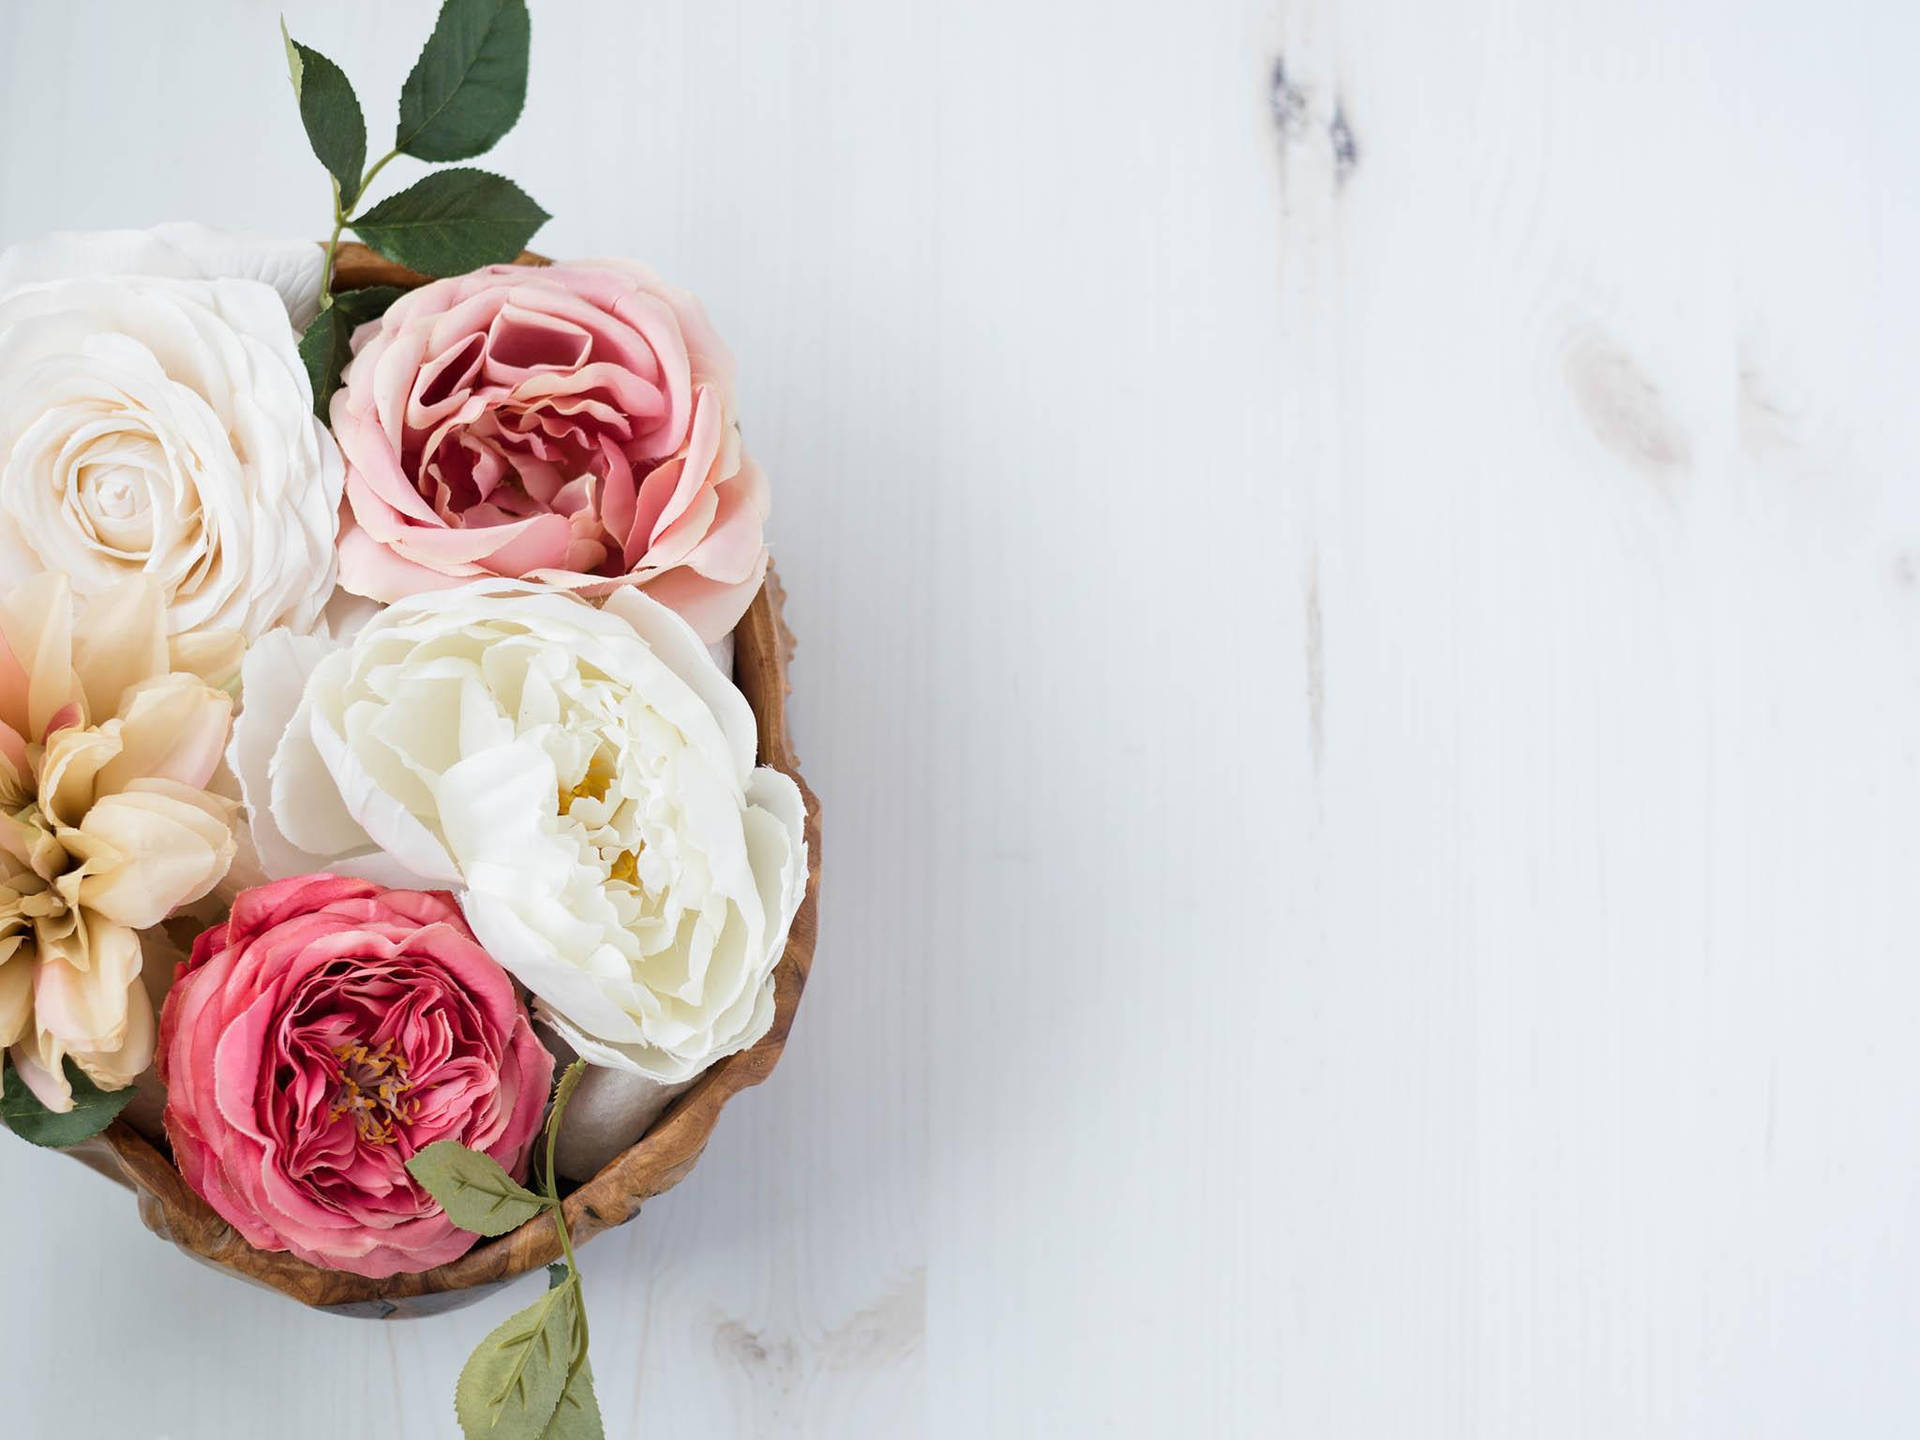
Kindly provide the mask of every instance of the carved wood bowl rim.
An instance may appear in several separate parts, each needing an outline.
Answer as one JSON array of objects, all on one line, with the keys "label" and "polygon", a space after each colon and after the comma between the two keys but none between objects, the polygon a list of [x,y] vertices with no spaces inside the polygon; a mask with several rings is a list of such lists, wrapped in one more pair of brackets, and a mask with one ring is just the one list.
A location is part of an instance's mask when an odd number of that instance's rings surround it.
[{"label": "carved wood bowl rim", "polygon": [[[759,763],[774,766],[796,781],[806,806],[807,891],[774,976],[776,1008],[772,1028],[756,1045],[712,1065],[637,1141],[564,1199],[564,1214],[576,1244],[631,1218],[645,1200],[674,1186],[694,1167],[731,1096],[766,1079],[779,1059],[809,973],[816,934],[821,845],[818,801],[802,779],[786,723],[787,669],[793,641],[782,617],[783,592],[772,569],[735,633],[735,678],[758,719]],[[471,1303],[493,1288],[560,1258],[557,1229],[543,1216],[498,1239],[484,1240],[453,1263],[379,1280],[315,1266],[288,1253],[256,1250],[188,1187],[165,1153],[124,1121],[116,1121],[102,1135],[68,1152],[136,1192],[143,1223],[196,1259],[325,1311],[377,1318],[430,1313]],[[383,283],[411,288],[426,278],[386,261],[361,245],[347,244],[338,253],[335,291]],[[544,258],[528,253],[522,263],[545,264]]]}]

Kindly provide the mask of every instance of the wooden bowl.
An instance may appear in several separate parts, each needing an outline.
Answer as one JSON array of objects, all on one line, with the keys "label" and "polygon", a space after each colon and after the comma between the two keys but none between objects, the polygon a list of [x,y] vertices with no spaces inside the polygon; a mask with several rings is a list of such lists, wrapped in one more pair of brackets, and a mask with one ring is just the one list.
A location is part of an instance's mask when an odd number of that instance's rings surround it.
[{"label": "wooden bowl", "polygon": [[[808,975],[815,941],[821,852],[818,802],[800,775],[786,723],[787,669],[794,641],[782,618],[783,592],[772,570],[735,633],[735,679],[758,719],[759,762],[782,770],[798,784],[806,806],[807,890],[775,974],[776,1015],[771,1029],[755,1046],[712,1065],[638,1141],[565,1198],[564,1212],[575,1244],[635,1216],[644,1201],[681,1181],[697,1162],[729,1098],[770,1075],[781,1053]],[[194,1258],[323,1310],[373,1318],[427,1314],[467,1305],[499,1285],[560,1258],[556,1226],[544,1216],[435,1269],[378,1280],[314,1266],[291,1254],[254,1249],[183,1181],[166,1153],[121,1120],[69,1153],[137,1193],[143,1223]],[[345,245],[337,263],[336,290],[379,284],[414,285],[423,279],[357,245]]]}]

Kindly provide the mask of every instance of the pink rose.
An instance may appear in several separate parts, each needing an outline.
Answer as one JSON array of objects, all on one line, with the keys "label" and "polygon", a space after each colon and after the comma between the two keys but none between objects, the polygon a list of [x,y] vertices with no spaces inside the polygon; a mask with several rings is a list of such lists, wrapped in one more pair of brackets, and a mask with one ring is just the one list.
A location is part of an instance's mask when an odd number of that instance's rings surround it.
[{"label": "pink rose", "polygon": [[474,939],[450,895],[384,889],[367,881],[309,874],[242,891],[228,921],[199,935],[164,1004],[159,1043],[159,1077],[169,1087],[164,1123],[185,1181],[255,1247],[291,1251],[311,1263],[379,1278],[449,1262],[475,1243],[408,1174],[404,1161],[433,1141],[452,1139],[488,1154],[522,1178],[551,1084],[553,1060],[536,1038],[511,980]]},{"label": "pink rose", "polygon": [[742,450],[733,394],[731,357],[694,299],[630,262],[596,261],[548,268],[502,265],[420,286],[354,335],[354,358],[332,403],[333,428],[348,465],[339,577],[345,588],[383,602],[485,576],[503,576],[596,595],[636,584],[687,618],[709,643],[724,637],[743,615],[764,577],[767,489],[762,471]]}]

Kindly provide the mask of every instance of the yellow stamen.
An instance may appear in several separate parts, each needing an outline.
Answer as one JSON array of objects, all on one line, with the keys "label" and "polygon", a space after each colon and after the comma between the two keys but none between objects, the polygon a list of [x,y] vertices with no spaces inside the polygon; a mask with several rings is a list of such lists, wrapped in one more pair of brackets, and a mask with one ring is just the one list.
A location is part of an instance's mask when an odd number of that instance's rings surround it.
[{"label": "yellow stamen", "polygon": [[569,813],[573,803],[582,798],[603,801],[615,777],[612,762],[601,752],[596,751],[580,781],[570,788],[563,788],[558,792],[557,807],[561,814]]},{"label": "yellow stamen", "polygon": [[328,1116],[330,1121],[350,1113],[361,1139],[369,1144],[384,1145],[395,1143],[394,1125],[412,1120],[414,1105],[403,1098],[411,1086],[406,1059],[393,1051],[391,1040],[384,1040],[373,1050],[358,1042],[341,1045],[334,1052],[340,1063],[338,1078],[341,1086],[338,1101]]}]

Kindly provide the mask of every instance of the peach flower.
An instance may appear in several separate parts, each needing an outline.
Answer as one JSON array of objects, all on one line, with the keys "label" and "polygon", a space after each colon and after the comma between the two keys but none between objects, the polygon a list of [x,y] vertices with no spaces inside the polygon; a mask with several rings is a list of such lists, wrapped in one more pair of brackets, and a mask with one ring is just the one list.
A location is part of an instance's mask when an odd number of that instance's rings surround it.
[{"label": "peach flower", "polygon": [[503,265],[421,286],[357,333],[344,385],[333,400],[332,424],[348,465],[339,580],[350,591],[385,602],[480,577],[506,577],[597,596],[634,584],[687,618],[708,643],[729,634],[762,582],[766,561],[762,532],[768,506],[764,475],[742,448],[733,395],[731,358],[696,300],[631,262],[599,261],[543,268]]},{"label": "peach flower", "polygon": [[234,857],[233,803],[206,792],[228,735],[232,701],[222,685],[237,673],[241,638],[231,631],[167,637],[164,599],[151,580],[136,577],[94,597],[78,615],[67,577],[48,572],[0,599],[0,1041],[24,1082],[50,1111],[70,1111],[73,1101],[63,1062],[69,1059],[101,1090],[124,1089],[151,1063],[155,1039],[152,1001],[142,980],[139,932],[210,892]]}]

